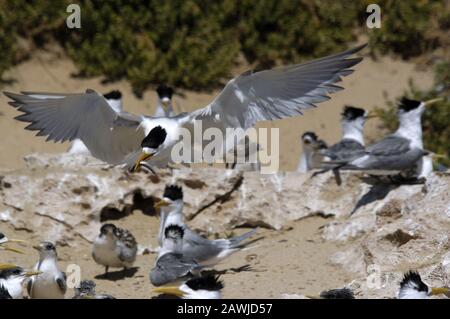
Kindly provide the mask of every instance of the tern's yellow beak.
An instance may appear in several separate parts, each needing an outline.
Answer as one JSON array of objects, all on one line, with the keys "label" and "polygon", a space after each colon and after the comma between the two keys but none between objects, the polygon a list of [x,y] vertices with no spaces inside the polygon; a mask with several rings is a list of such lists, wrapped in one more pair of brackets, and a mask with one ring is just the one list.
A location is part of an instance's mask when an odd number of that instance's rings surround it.
[{"label": "tern's yellow beak", "polygon": [[161,200],[156,203],[155,203],[154,207],[155,209],[167,206],[170,204],[165,200],[163,199]]},{"label": "tern's yellow beak", "polygon": [[5,245],[1,245],[0,248],[2,250],[10,251],[13,252],[21,254],[23,254],[25,253],[21,250],[10,247]]},{"label": "tern's yellow beak", "polygon": [[23,243],[27,243],[27,241],[18,239],[8,239],[8,242]]},{"label": "tern's yellow beak", "polygon": [[444,100],[443,98],[434,98],[436,99],[427,100],[429,101],[424,101],[425,106],[429,106],[436,103],[437,102]]},{"label": "tern's yellow beak", "polygon": [[173,295],[179,297],[180,297],[184,296],[184,292],[181,291],[178,287],[172,286],[169,286],[165,287],[160,287],[153,289],[153,292],[161,294],[166,294]]},{"label": "tern's yellow beak", "polygon": [[436,288],[432,288],[431,293],[431,295],[440,295],[442,294],[446,295],[450,293],[450,288],[446,287],[440,287]]},{"label": "tern's yellow beak", "polygon": [[142,161],[145,161],[153,156],[153,154],[148,154],[143,152],[136,161],[133,167],[132,172],[137,171],[137,170],[140,166]]},{"label": "tern's yellow beak", "polygon": [[27,271],[25,274],[26,277],[29,277],[39,275],[43,273],[42,271]]},{"label": "tern's yellow beak", "polygon": [[17,266],[13,264],[4,263],[0,263],[0,271],[5,270],[16,268]]}]

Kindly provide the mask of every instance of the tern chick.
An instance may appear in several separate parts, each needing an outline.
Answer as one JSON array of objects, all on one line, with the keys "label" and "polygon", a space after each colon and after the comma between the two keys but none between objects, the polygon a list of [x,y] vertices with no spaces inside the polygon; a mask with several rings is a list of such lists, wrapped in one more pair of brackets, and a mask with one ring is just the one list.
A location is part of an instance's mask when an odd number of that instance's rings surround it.
[{"label": "tern chick", "polygon": [[75,294],[73,298],[71,299],[115,299],[113,296],[105,294],[96,294],[95,289],[96,285],[94,281],[90,280],[84,280],[80,282],[79,286],[74,289],[75,290]]},{"label": "tern chick", "polygon": [[137,243],[134,236],[128,231],[111,224],[104,224],[101,228],[99,234],[93,243],[92,256],[96,263],[105,266],[105,275],[108,274],[109,267],[120,268],[124,268],[124,273],[128,269],[132,267],[135,261],[137,253]]},{"label": "tern chick", "polygon": [[319,140],[318,136],[313,132],[306,132],[301,136],[302,146],[302,152],[299,163],[297,168],[297,172],[305,173],[310,170],[320,167],[320,164],[323,159],[321,152],[327,149],[327,144],[323,140]]},{"label": "tern chick", "polygon": [[57,264],[57,253],[55,245],[50,242],[45,241],[36,246],[32,247],[39,251],[39,260],[34,269],[36,271],[42,272],[39,275],[32,277],[27,286],[29,296],[33,299],[64,299],[67,288],[66,281],[66,276],[59,268]]}]

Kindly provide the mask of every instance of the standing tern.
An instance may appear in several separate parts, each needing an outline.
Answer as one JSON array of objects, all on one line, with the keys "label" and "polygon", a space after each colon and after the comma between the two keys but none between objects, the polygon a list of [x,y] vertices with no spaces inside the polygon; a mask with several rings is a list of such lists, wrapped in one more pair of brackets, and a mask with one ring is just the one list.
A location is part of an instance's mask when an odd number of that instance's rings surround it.
[{"label": "standing tern", "polygon": [[243,242],[255,233],[256,228],[242,235],[228,239],[223,239],[209,240],[199,235],[186,226],[184,222],[183,207],[183,193],[181,187],[174,185],[166,185],[163,197],[163,199],[155,204],[155,208],[161,208],[162,215],[161,216],[158,239],[160,242],[166,228],[170,225],[177,225],[183,228],[184,232],[183,242],[181,251],[184,256],[195,259],[200,264],[204,266],[213,266],[232,254],[240,250],[246,246]]},{"label": "standing tern", "polygon": [[428,285],[423,282],[419,273],[414,271],[408,271],[404,276],[400,284],[400,288],[397,294],[397,299],[427,299],[431,296],[445,294],[448,298],[449,296],[450,289],[446,287],[436,288],[429,287]]},{"label": "standing tern", "polygon": [[342,115],[341,123],[342,133],[342,137],[339,142],[322,151],[323,156],[323,160],[320,166],[322,170],[313,174],[313,176],[324,173],[332,168],[337,184],[340,185],[341,181],[339,170],[336,168],[337,164],[328,164],[327,161],[343,161],[347,162],[366,154],[365,153],[364,134],[364,127],[366,120],[370,117],[367,112],[363,109],[351,106],[345,106]]},{"label": "standing tern", "polygon": [[[47,136],[47,140],[61,141],[81,139],[93,156],[107,163],[116,165],[123,164],[131,170],[137,170],[142,163],[152,166],[166,167],[170,163],[174,162],[171,155],[172,148],[181,141],[185,149],[193,150],[198,143],[182,138],[181,127],[193,132],[196,121],[201,121],[203,129],[218,128],[226,135],[226,128],[239,128],[245,130],[253,126],[260,121],[281,119],[301,115],[303,111],[329,99],[328,94],[344,89],[336,85],[343,77],[353,73],[352,68],[363,59],[350,57],[366,46],[362,45],[347,51],[301,64],[257,72],[248,71],[229,81],[220,94],[207,106],[190,113],[182,113],[174,117],[160,117],[138,116],[124,112],[117,112],[109,106],[104,97],[92,90],[79,94],[67,94],[31,93],[19,94],[4,92],[12,101],[8,103],[24,114],[15,118],[20,121],[29,122],[27,129],[38,131],[37,136]],[[232,141],[226,137],[221,142],[224,154],[234,147]]]},{"label": "standing tern", "polygon": [[398,110],[399,127],[396,132],[373,144],[367,147],[364,154],[352,160],[346,161],[337,161],[345,164],[339,166],[341,169],[360,170],[376,175],[393,175],[401,173],[406,173],[415,170],[419,162],[427,153],[423,148],[421,117],[426,107],[441,99],[435,99],[424,102],[402,98]]},{"label": "standing tern", "polygon": [[[114,90],[103,95],[109,105],[114,111],[119,113],[123,111],[122,98],[122,93],[118,90]],[[88,149],[84,143],[79,139],[75,139],[72,143],[68,150],[68,153],[73,154],[90,154],[89,150]],[[25,94],[27,93],[22,92]]]},{"label": "standing tern", "polygon": [[165,228],[163,241],[160,252],[154,267],[150,272],[150,281],[155,286],[159,286],[190,278],[199,275],[202,268],[192,257],[186,256],[182,253],[184,230],[182,227],[175,225],[170,225]]},{"label": "standing tern", "polygon": [[[3,288],[9,296],[13,299],[23,299],[23,282],[29,277],[41,274],[41,272],[37,271],[27,271],[20,267],[16,265],[8,264],[0,264],[0,290]],[[6,293],[4,297],[7,297]]]},{"label": "standing tern", "polygon": [[10,239],[7,237],[1,232],[0,233],[0,250],[10,251],[22,254],[24,254],[24,252],[22,251],[8,246],[7,244],[10,243],[14,242],[19,243],[24,243],[25,241],[17,239]]},{"label": "standing tern", "polygon": [[210,273],[208,274],[203,274],[198,277],[192,278],[178,286],[168,286],[155,288],[153,292],[162,294],[171,295],[184,299],[221,299],[221,291],[224,287],[223,281],[218,278],[220,277]]},{"label": "standing tern", "polygon": [[319,167],[322,160],[323,160],[323,156],[319,151],[327,149],[327,145],[323,140],[319,140],[317,135],[313,132],[308,131],[303,134],[301,138],[302,144],[302,151],[299,163],[297,168],[297,172],[305,173],[311,170]]},{"label": "standing tern", "polygon": [[164,84],[158,86],[157,90],[158,97],[157,108],[154,115],[156,117],[172,117],[176,115],[173,108],[172,101],[173,92],[173,88]]},{"label": "standing tern", "polygon": [[92,251],[92,255],[95,262],[101,265],[105,266],[105,275],[107,275],[109,267],[123,268],[125,273],[127,269],[131,268],[135,261],[137,253],[137,243],[134,236],[127,230],[117,227],[112,224],[104,224],[101,228],[99,234],[94,241]]},{"label": "standing tern", "polygon": [[27,286],[28,295],[33,299],[64,299],[67,288],[66,281],[66,276],[59,268],[57,264],[57,253],[55,245],[53,243],[44,241],[37,246],[32,247],[39,251],[39,260],[34,269],[36,271],[42,272],[39,275],[32,277]]}]

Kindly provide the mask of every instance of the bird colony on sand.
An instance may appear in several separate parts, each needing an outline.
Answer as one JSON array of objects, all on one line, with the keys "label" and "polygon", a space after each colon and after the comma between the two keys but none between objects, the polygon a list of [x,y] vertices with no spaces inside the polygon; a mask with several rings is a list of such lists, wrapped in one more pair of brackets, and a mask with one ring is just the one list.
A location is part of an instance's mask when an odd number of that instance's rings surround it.
[{"label": "bird colony on sand", "polygon": [[[72,141],[69,153],[89,154],[109,164],[121,165],[131,171],[137,171],[142,167],[154,172],[154,167],[167,167],[172,164],[171,151],[179,143],[187,143],[189,147],[203,147],[204,143],[193,140],[180,141],[180,129],[193,130],[194,121],[202,121],[204,128],[217,128],[226,134],[220,145],[225,153],[236,154],[239,147],[247,152],[252,142],[246,139],[230,142],[225,131],[229,128],[249,129],[259,121],[280,119],[301,115],[303,111],[329,99],[328,95],[343,89],[335,84],[354,71],[350,69],[363,59],[351,56],[362,49],[364,45],[344,52],[301,64],[257,72],[246,72],[229,81],[220,94],[207,106],[191,112],[176,113],[172,101],[173,89],[165,85],[157,87],[158,101],[155,116],[136,115],[124,111],[121,92],[113,91],[103,95],[88,89],[85,93],[71,94],[24,92],[18,93],[4,92],[12,100],[8,103],[22,113],[15,119],[29,123],[27,129],[56,142]],[[429,169],[429,152],[423,148],[420,118],[426,107],[436,101],[421,102],[403,98],[399,104],[398,115],[400,125],[398,131],[371,145],[365,147],[363,133],[365,121],[372,116],[362,109],[346,105],[342,115],[342,140],[329,147],[313,131],[302,134],[303,151],[298,168],[302,172],[315,170],[312,177],[331,170],[340,185],[339,170],[361,170],[373,176],[386,175],[390,178],[425,178]],[[160,212],[160,225],[157,237],[159,246],[156,262],[150,270],[149,278],[157,293],[189,299],[219,299],[224,285],[220,278],[220,272],[213,267],[232,254],[240,251],[258,239],[253,238],[256,228],[238,237],[210,240],[198,234],[185,224],[183,209],[183,189],[176,185],[166,185],[162,200],[154,205]],[[26,270],[16,265],[5,263],[0,264],[0,298],[22,298],[25,283],[29,298],[65,298],[67,289],[66,276],[58,267],[56,246],[52,242],[44,241],[33,247],[39,252],[39,259],[33,270]],[[120,268],[126,274],[135,263],[137,252],[137,241],[131,232],[109,223],[101,226],[92,246],[92,259],[104,268],[107,277],[110,268]],[[448,288],[429,288],[416,272],[407,272],[400,284],[397,298],[427,298],[432,295],[448,293]],[[93,280],[82,280],[75,290],[75,299],[110,299],[115,297],[105,294],[97,294]],[[352,290],[345,288],[326,291],[316,298],[354,299]],[[0,234],[0,249],[21,253],[18,249],[11,247],[9,243],[20,242]],[[226,168],[259,170],[258,162],[246,167],[226,162]],[[251,269],[246,265],[240,268],[226,271],[246,271]]]}]

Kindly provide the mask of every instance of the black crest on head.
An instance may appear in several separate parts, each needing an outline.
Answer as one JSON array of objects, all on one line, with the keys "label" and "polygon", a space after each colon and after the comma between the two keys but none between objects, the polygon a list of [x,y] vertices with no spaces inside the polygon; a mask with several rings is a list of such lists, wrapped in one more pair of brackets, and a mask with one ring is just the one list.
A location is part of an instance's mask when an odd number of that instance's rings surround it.
[{"label": "black crest on head", "polygon": [[121,99],[122,95],[122,93],[118,90],[113,90],[103,95],[105,99],[110,100],[108,99],[117,100]]},{"label": "black crest on head", "polygon": [[340,289],[334,289],[326,291],[321,292],[320,297],[326,299],[355,299],[354,296],[353,291],[348,288],[344,288]]},{"label": "black crest on head", "polygon": [[20,276],[23,272],[24,271],[23,268],[19,267],[12,267],[14,268],[7,269],[0,271],[0,279],[6,279],[10,277],[11,276]]},{"label": "black crest on head", "polygon": [[196,291],[200,290],[217,291],[221,289],[223,289],[224,285],[222,281],[220,280],[220,276],[216,276],[212,274],[207,274],[200,277],[193,278],[187,281],[186,284],[187,286]]},{"label": "black crest on head", "polygon": [[173,225],[173,224],[166,227],[164,232],[166,239],[167,237],[176,238],[183,238],[184,236],[184,231],[183,227],[177,225]]},{"label": "black crest on head", "polygon": [[0,232],[0,240],[1,240],[6,237],[5,236],[4,234]]},{"label": "black crest on head", "polygon": [[413,285],[414,289],[421,291],[428,292],[428,286],[423,282],[419,273],[415,271],[408,271],[404,276],[400,284],[401,289],[411,285]]},{"label": "black crest on head", "polygon": [[399,109],[408,112],[420,106],[421,102],[416,100],[412,100],[405,97],[403,97],[400,102],[399,107]]},{"label": "black crest on head", "polygon": [[141,147],[146,147],[154,149],[158,148],[164,142],[167,135],[167,133],[165,129],[160,126],[155,126],[144,139],[141,144]]},{"label": "black crest on head", "polygon": [[181,187],[176,185],[166,185],[163,196],[164,197],[171,199],[173,201],[180,199],[183,199],[183,192]]},{"label": "black crest on head", "polygon": [[167,86],[164,84],[161,85],[160,84],[156,90],[158,94],[159,98],[167,97],[167,98],[171,99],[173,94],[173,90],[172,87]]},{"label": "black crest on head", "polygon": [[341,114],[343,119],[351,121],[364,116],[365,114],[365,110],[363,109],[347,105],[347,106],[344,107],[344,110],[342,114]]},{"label": "black crest on head", "polygon": [[302,136],[302,140],[305,140],[306,137],[308,137],[314,141],[315,141],[319,138],[318,137],[314,132],[307,131],[309,132],[305,132]]}]

